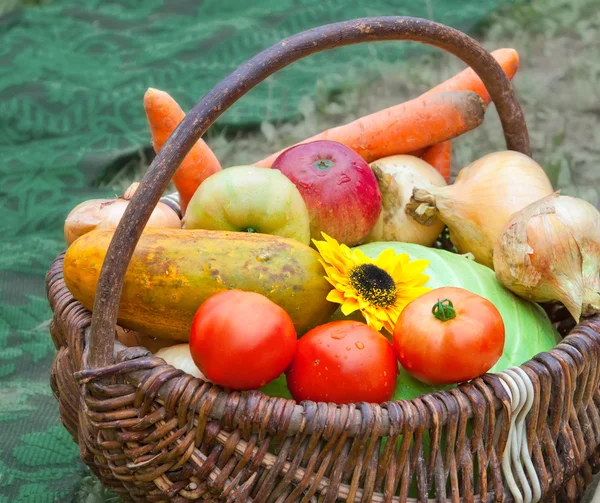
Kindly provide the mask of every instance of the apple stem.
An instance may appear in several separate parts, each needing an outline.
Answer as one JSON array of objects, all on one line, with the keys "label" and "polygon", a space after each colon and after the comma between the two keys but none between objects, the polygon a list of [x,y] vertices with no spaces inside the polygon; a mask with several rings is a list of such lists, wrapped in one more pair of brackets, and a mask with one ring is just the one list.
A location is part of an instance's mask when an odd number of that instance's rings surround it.
[{"label": "apple stem", "polygon": [[257,231],[254,228],[250,227],[249,226],[246,230],[246,232],[250,233],[254,233]]},{"label": "apple stem", "polygon": [[321,170],[325,170],[331,167],[334,163],[332,160],[328,159],[319,159],[313,164],[316,168]]}]

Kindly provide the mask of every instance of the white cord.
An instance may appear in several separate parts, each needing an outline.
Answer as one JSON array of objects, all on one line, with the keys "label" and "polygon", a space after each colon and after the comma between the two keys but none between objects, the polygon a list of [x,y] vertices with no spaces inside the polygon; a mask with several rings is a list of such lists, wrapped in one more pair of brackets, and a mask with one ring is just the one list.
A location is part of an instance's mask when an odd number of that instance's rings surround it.
[{"label": "white cord", "polygon": [[[523,498],[512,473],[511,464],[512,438],[514,435],[514,427],[515,417],[514,413],[511,413],[511,417],[508,438],[502,460],[502,470],[509,489],[516,503],[523,503]],[[500,372],[499,376],[504,387],[511,400],[511,411],[514,412],[519,402],[519,392],[517,386],[509,376],[507,380]]]},{"label": "white cord", "polygon": [[[526,435],[526,418],[532,407],[534,390],[529,376],[521,369],[517,367],[513,367],[498,374],[505,389],[511,400],[511,418],[506,448],[502,460],[502,469],[510,491],[516,503],[537,503],[541,497],[541,487],[530,456]],[[521,490],[515,479],[515,473],[521,487]]]},{"label": "white cord", "polygon": [[521,446],[521,459],[525,466],[532,490],[532,503],[538,503],[542,495],[540,482],[536,472],[530,455],[530,451],[526,436],[527,435],[526,420],[526,416],[530,411],[533,404],[535,391],[530,378],[524,370],[519,367],[513,367],[512,371],[517,373],[521,378],[523,384],[525,384],[527,401],[522,411],[522,435],[520,444]]}]

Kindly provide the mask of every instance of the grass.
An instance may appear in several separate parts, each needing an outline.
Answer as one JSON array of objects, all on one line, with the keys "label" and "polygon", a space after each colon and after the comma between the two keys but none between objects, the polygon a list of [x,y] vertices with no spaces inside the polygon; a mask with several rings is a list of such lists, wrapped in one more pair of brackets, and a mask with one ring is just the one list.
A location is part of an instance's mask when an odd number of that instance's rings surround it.
[{"label": "grass", "polygon": [[44,0],[0,0],[0,15],[5,14],[19,7],[25,7],[38,5],[44,2]]}]

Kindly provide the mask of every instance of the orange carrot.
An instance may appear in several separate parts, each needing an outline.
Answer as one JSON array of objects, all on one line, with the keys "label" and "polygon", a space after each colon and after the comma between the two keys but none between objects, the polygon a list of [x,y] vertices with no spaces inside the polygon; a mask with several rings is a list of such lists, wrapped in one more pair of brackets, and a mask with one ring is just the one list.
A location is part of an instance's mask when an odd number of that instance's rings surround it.
[{"label": "orange carrot", "polygon": [[[471,91],[476,93],[482,98],[486,105],[490,103],[491,99],[482,82],[472,69],[468,68],[441,84],[433,88],[417,99],[362,118],[349,124],[323,132],[299,143],[304,143],[321,139],[326,139],[338,141],[354,149],[368,161],[377,160],[372,157],[377,154],[392,155],[406,153],[421,157],[427,148],[444,140],[439,140],[424,146],[418,137],[427,135],[436,136],[436,132],[425,131],[425,127],[432,127],[431,121],[422,126],[420,117],[416,123],[412,122],[417,117],[401,114],[407,111],[402,108],[407,108],[414,112],[421,100],[428,96],[443,92],[458,91]],[[509,79],[513,78],[517,71],[519,64],[519,56],[516,50],[506,48],[496,50],[491,53],[503,69]],[[256,163],[257,166],[270,167],[282,150]],[[398,131],[402,131],[410,136],[403,139],[394,138]],[[440,108],[438,120],[444,118],[445,110]],[[412,142],[418,143],[420,147],[411,147]],[[375,127],[376,131],[370,131],[368,127]],[[451,122],[454,118],[450,116],[446,119]],[[467,131],[457,132],[461,134]],[[412,130],[407,126],[412,126]]]},{"label": "orange carrot", "polygon": [[[453,77],[426,92],[425,95],[441,92],[460,90],[468,90],[476,92],[484,101],[486,105],[490,103],[491,99],[482,81],[471,68],[467,68]],[[494,50],[491,54],[496,60],[502,68],[511,81],[518,69],[519,63],[519,55],[515,49],[507,48]]]},{"label": "orange carrot", "polygon": [[422,158],[422,157],[427,151],[429,147],[426,147],[418,149],[406,153],[407,155],[411,155],[417,157]]},{"label": "orange carrot", "polygon": [[[368,162],[391,155],[408,152],[451,139],[477,127],[482,123],[485,111],[485,107],[482,100],[476,93],[468,91],[452,91],[432,94],[368,115],[348,124],[327,130],[300,143],[304,143],[320,140],[327,140],[339,142],[354,150]],[[254,164],[258,166],[270,167],[281,151]]]},{"label": "orange carrot", "polygon": [[451,169],[451,141],[446,141],[432,146],[426,150],[422,157],[422,159],[438,170],[444,177],[447,183],[449,182]]},{"label": "orange carrot", "polygon": [[[220,163],[210,148],[203,140],[199,139],[181,163],[173,178],[173,182],[179,194],[182,214],[184,214],[186,207],[199,185],[209,176],[221,170]],[[144,106],[151,131],[154,150],[157,154],[169,137],[186,115],[175,100],[166,92],[150,88],[144,94]]]}]

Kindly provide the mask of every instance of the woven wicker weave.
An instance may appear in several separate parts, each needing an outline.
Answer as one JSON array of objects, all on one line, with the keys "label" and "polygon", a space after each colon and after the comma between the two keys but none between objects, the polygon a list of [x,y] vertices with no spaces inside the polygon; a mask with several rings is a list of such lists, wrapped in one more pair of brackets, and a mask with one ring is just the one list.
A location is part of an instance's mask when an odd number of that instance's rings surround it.
[{"label": "woven wicker weave", "polygon": [[[50,379],[64,425],[80,447],[81,458],[107,486],[118,492],[125,501],[153,502],[164,501],[184,502],[193,500],[249,502],[405,502],[577,501],[600,466],[600,374],[597,365],[600,354],[600,315],[580,323],[550,353],[542,353],[520,367],[483,376],[449,391],[425,395],[410,401],[345,405],[305,402],[301,404],[255,392],[228,392],[177,370],[143,348],[126,348],[115,341],[116,314],[124,273],[143,226],[180,161],[213,121],[241,95],[278,69],[306,55],[329,48],[371,40],[416,40],[447,50],[461,58],[480,75],[494,101],[502,122],[508,148],[529,154],[529,142],[523,116],[508,80],[490,55],[465,34],[425,20],[397,17],[363,19],[317,28],[285,40],[247,62],[205,96],[180,125],[151,165],[115,234],[103,268],[92,313],[79,304],[66,289],[62,274],[63,255],[56,259],[47,276],[48,299],[55,315],[50,328],[57,352]],[[549,307],[552,316],[561,316],[561,308]]]}]

